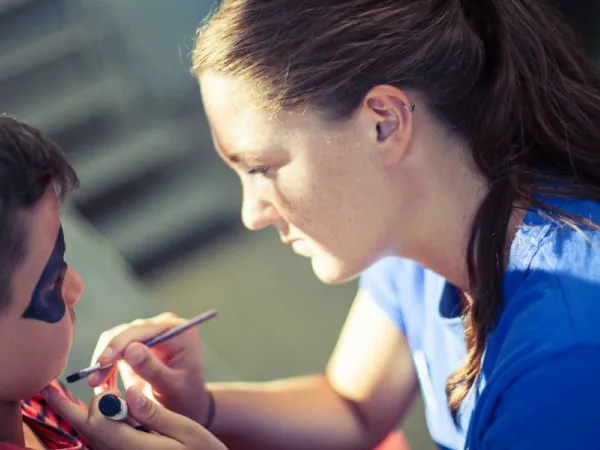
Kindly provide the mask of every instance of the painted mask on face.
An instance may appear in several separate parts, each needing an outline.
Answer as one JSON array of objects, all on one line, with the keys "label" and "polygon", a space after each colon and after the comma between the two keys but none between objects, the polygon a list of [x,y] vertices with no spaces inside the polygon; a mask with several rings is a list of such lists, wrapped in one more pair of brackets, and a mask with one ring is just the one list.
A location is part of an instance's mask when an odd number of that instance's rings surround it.
[{"label": "painted mask on face", "polygon": [[31,302],[25,311],[22,317],[26,319],[30,319],[39,320],[51,324],[59,322],[64,316],[66,312],[66,305],[63,295],[63,281],[67,269],[67,265],[64,260],[65,248],[64,235],[61,227],[60,228],[54,248],[32,295]]}]

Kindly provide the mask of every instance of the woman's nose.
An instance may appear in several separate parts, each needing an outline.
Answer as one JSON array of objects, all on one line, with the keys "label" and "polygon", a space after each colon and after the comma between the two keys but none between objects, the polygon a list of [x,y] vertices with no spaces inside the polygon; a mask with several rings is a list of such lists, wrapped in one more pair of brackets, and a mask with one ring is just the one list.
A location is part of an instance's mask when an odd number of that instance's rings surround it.
[{"label": "woman's nose", "polygon": [[241,214],[243,223],[245,227],[252,231],[256,231],[274,224],[278,216],[277,211],[272,204],[261,197],[245,191]]}]

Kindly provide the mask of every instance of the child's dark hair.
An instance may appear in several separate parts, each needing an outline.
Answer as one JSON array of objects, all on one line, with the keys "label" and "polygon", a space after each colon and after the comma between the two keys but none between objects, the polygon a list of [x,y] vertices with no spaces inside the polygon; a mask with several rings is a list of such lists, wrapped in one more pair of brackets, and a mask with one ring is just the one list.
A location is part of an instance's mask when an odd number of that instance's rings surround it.
[{"label": "child's dark hair", "polygon": [[0,311],[8,304],[11,294],[11,280],[14,272],[20,263],[26,251],[27,232],[20,213],[37,204],[50,185],[54,187],[59,200],[63,200],[66,195],[78,186],[79,182],[74,170],[68,162],[63,151],[56,143],[46,137],[38,130],[11,117],[0,115]]}]

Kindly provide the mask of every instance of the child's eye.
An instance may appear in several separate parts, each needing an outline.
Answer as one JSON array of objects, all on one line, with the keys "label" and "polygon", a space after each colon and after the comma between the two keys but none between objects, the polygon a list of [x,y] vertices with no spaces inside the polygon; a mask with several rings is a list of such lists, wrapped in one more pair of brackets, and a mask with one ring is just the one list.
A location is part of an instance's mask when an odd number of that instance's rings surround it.
[{"label": "child's eye", "polygon": [[270,171],[271,167],[267,166],[258,166],[260,167],[255,167],[250,169],[247,174],[254,175],[258,174],[264,176],[268,176]]},{"label": "child's eye", "polygon": [[63,268],[63,269],[56,274],[54,276],[51,282],[46,286],[45,291],[48,293],[61,292],[62,290],[62,284],[63,284],[66,272],[66,267]]}]

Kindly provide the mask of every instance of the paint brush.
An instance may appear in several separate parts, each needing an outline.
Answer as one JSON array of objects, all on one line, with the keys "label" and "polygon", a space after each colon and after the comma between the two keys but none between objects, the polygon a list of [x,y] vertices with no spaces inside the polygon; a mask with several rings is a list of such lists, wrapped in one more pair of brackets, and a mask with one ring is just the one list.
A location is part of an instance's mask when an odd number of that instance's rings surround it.
[{"label": "paint brush", "polygon": [[[191,328],[200,324],[216,316],[218,311],[212,309],[193,318],[181,325],[168,330],[143,342],[142,343],[148,347],[152,347],[168,340]],[[67,383],[72,383],[88,377],[90,375],[98,371],[103,370],[112,366],[112,364],[104,366],[98,363],[93,366],[87,368],[74,373],[66,377]]]}]

